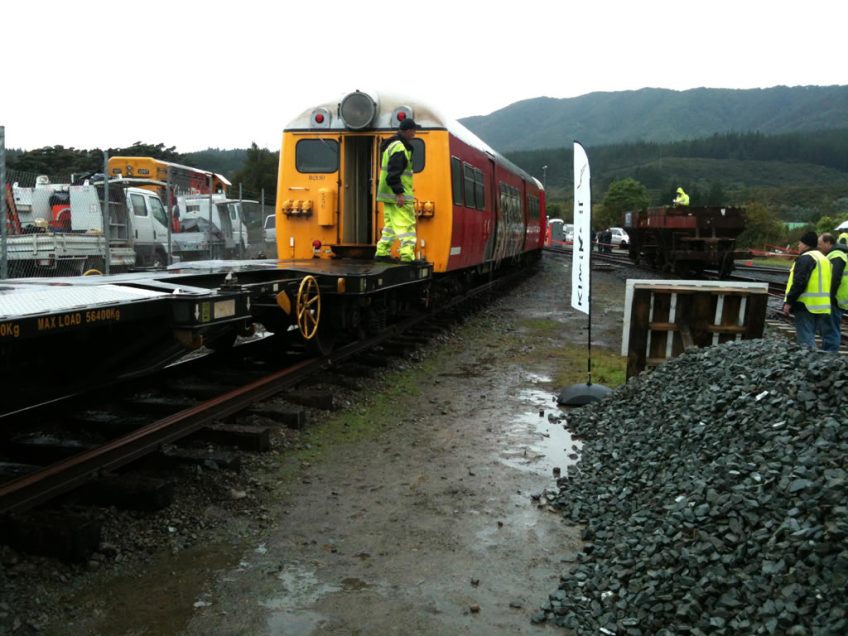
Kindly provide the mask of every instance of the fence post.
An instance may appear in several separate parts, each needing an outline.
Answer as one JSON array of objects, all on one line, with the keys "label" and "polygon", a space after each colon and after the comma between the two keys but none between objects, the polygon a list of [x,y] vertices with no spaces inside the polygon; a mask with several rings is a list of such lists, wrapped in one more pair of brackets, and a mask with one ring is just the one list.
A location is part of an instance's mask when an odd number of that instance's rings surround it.
[{"label": "fence post", "polygon": [[209,258],[210,260],[214,258],[213,253],[212,235],[213,203],[213,179],[214,175],[210,171],[209,176],[209,219],[208,217],[209,224],[207,230],[207,237],[209,248]]},{"label": "fence post", "polygon": [[172,238],[172,227],[174,223],[174,208],[176,205],[176,197],[174,196],[172,201],[172,189],[171,166],[169,165],[167,169],[165,201],[163,206],[166,206],[166,218],[168,222],[167,233],[167,239],[168,253],[166,259],[166,266],[173,263],[172,255],[173,251]]},{"label": "fence post", "polygon": [[104,259],[104,264],[105,274],[109,275],[111,271],[111,257],[110,224],[111,212],[109,208],[109,181],[108,158],[108,150],[104,150],[103,154],[104,166],[103,170],[104,176],[104,186],[103,190],[104,194],[103,215],[103,235],[105,240]]},{"label": "fence post", "polygon": [[0,194],[0,249],[0,279],[6,279],[8,275],[7,248],[7,215],[6,206],[5,141],[5,127],[0,124],[0,187],[2,187],[2,194]]}]

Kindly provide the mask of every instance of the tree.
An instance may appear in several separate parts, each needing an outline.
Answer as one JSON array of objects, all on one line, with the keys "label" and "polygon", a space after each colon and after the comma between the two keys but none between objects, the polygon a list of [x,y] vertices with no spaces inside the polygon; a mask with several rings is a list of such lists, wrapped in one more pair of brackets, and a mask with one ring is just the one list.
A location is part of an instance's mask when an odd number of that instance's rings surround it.
[{"label": "tree", "polygon": [[839,223],[839,221],[835,220],[830,216],[822,216],[816,224],[816,230],[817,234],[821,234],[827,232],[831,232]]},{"label": "tree", "polygon": [[[18,154],[14,161],[9,162],[9,167],[24,172],[48,175],[61,181],[70,178],[71,174],[81,175],[103,171],[103,151],[97,148],[86,150],[58,146],[49,146]],[[175,151],[175,147],[166,147],[163,143],[149,144],[135,142],[132,146],[123,148],[112,148],[108,150],[109,156],[147,156],[177,163],[181,163],[181,155]]]},{"label": "tree", "polygon": [[741,247],[761,247],[767,244],[783,244],[786,239],[786,228],[779,220],[775,212],[761,203],[751,203],[746,206],[746,215],[747,219],[746,228],[738,237],[737,244]]},{"label": "tree", "polygon": [[558,203],[548,203],[546,206],[546,214],[548,218],[563,218],[562,213],[562,206]]},{"label": "tree", "polygon": [[710,188],[706,198],[705,204],[708,206],[713,206],[718,207],[727,205],[726,196],[722,185],[720,181],[714,181],[710,183]]},{"label": "tree", "polygon": [[647,207],[650,202],[650,197],[645,187],[635,179],[628,178],[612,182],[609,187],[600,207],[600,210],[593,224],[596,227],[609,227],[619,225],[622,213],[629,210],[638,210]]},{"label": "tree", "polygon": [[133,143],[131,147],[117,148],[110,148],[108,151],[110,156],[150,157],[174,163],[183,163],[183,156],[177,152],[175,146],[167,147],[162,143],[150,144],[138,141]]},{"label": "tree", "polygon": [[265,148],[259,148],[254,141],[248,150],[243,167],[232,176],[234,185],[243,184],[244,197],[259,197],[264,188],[265,200],[273,202],[276,196],[278,157],[278,153],[273,153]]}]

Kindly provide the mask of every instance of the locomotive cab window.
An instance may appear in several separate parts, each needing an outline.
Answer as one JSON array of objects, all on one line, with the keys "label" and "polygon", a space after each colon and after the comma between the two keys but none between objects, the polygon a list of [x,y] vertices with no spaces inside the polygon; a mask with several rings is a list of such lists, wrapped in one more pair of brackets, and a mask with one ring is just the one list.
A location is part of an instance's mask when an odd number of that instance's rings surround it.
[{"label": "locomotive cab window", "polygon": [[413,172],[417,174],[423,171],[426,161],[425,144],[422,139],[415,138],[410,141],[413,148],[412,160],[413,164]]},{"label": "locomotive cab window", "polygon": [[336,139],[321,139],[303,139],[298,141],[296,147],[296,169],[302,173],[333,173],[339,170],[339,145]]}]

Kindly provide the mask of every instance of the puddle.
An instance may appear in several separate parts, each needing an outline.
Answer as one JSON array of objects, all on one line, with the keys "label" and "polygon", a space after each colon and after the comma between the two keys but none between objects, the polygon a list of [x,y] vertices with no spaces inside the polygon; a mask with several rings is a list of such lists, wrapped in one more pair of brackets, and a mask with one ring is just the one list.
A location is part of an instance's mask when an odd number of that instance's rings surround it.
[{"label": "puddle", "polygon": [[562,412],[553,405],[553,394],[533,389],[525,389],[520,391],[518,396],[522,403],[528,405],[529,411],[513,419],[504,439],[504,449],[500,454],[501,461],[509,466],[533,473],[553,476],[553,469],[558,467],[564,476],[566,467],[576,464],[580,457],[568,457],[579,453],[583,443],[573,438],[562,422],[551,422],[547,417],[552,414],[558,418],[562,416]]},{"label": "puddle", "polygon": [[548,376],[528,372],[526,375],[527,379],[534,384],[548,384],[552,382],[552,378]]},{"label": "puddle", "polygon": [[[98,584],[92,584],[85,593],[74,597],[73,604],[79,607],[96,607],[91,615],[78,616],[47,630],[45,634],[173,634],[182,633],[195,611],[202,611],[216,604],[207,586],[210,578],[232,566],[242,548],[229,543],[208,543],[184,550],[175,555],[165,553],[140,572],[132,570],[116,576],[106,577]],[[145,590],[140,598],[138,590]]]},{"label": "puddle", "polygon": [[345,592],[360,591],[372,588],[373,586],[367,582],[358,578],[350,577],[348,578],[342,579],[341,584],[342,584],[342,588]]},{"label": "puddle", "polygon": [[315,569],[295,562],[288,562],[283,564],[276,576],[278,580],[278,595],[260,601],[259,605],[271,610],[266,623],[270,634],[310,634],[328,619],[322,614],[304,609],[312,606],[325,595],[340,591],[344,587],[319,581]]},{"label": "puddle", "polygon": [[276,578],[280,581],[279,589],[280,595],[261,601],[260,605],[272,610],[292,610],[314,605],[323,596],[342,590],[342,586],[319,582],[315,569],[293,562],[282,564],[281,571],[276,574]]},{"label": "puddle", "polygon": [[302,636],[306,636],[312,633],[327,621],[327,617],[319,613],[311,611],[297,611],[295,612],[275,612],[270,615],[266,623],[269,634],[290,634]]}]

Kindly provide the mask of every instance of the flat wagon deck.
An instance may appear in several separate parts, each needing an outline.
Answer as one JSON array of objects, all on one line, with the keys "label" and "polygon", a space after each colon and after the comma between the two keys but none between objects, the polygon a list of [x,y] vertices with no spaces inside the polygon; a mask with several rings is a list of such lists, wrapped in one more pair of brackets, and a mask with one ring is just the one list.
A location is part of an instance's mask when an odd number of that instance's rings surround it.
[{"label": "flat wagon deck", "polygon": [[432,267],[426,264],[398,265],[348,259],[313,261],[210,261],[176,265],[166,270],[102,276],[14,279],[0,281],[0,381],[4,387],[4,413],[14,404],[46,399],[58,391],[71,391],[107,381],[152,371],[205,344],[214,349],[232,345],[238,335],[249,335],[257,322],[273,333],[287,333],[326,344],[342,329],[382,323],[397,306],[419,301],[422,287],[432,276]]}]

